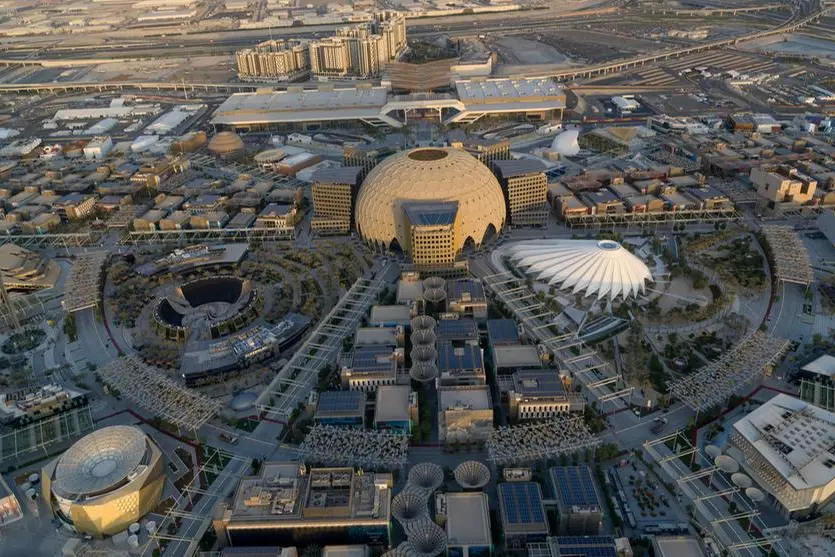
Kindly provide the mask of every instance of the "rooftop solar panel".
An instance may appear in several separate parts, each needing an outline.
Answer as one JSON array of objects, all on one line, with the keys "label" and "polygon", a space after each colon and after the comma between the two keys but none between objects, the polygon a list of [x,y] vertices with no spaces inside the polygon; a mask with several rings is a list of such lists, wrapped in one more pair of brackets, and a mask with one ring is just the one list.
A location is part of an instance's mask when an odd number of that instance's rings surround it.
[{"label": "rooftop solar panel", "polygon": [[438,366],[440,371],[475,370],[480,370],[484,369],[484,365],[481,351],[478,346],[466,345],[462,347],[455,347],[449,342],[440,342],[438,345]]},{"label": "rooftop solar panel", "polygon": [[562,466],[551,468],[551,478],[558,497],[563,506],[598,506],[599,504],[590,468],[586,466]]},{"label": "rooftop solar panel", "polygon": [[519,337],[517,323],[512,319],[491,319],[487,321],[487,327],[489,339],[492,344],[519,343]]},{"label": "rooftop solar panel", "polygon": [[558,549],[557,557],[617,557],[616,547],[614,538],[610,536],[561,536],[556,538],[556,545]]},{"label": "rooftop solar panel", "polygon": [[468,293],[473,301],[482,300],[486,299],[483,286],[479,281],[468,279],[458,279],[460,280],[448,281],[447,284],[447,293],[450,300],[456,301],[461,300],[463,294]]},{"label": "rooftop solar panel", "polygon": [[478,340],[478,330],[475,321],[471,318],[461,318],[459,319],[443,319],[438,321],[437,328],[437,335],[439,339],[454,340]]},{"label": "rooftop solar panel", "polygon": [[317,413],[334,413],[357,412],[363,412],[365,403],[365,393],[357,391],[327,391],[320,393],[317,405]]},{"label": "rooftop solar panel", "polygon": [[546,522],[539,485],[534,482],[513,482],[499,484],[499,494],[504,512],[504,519],[505,525],[524,524],[545,524]]},{"label": "rooftop solar panel", "polygon": [[386,345],[370,345],[356,348],[352,358],[352,373],[369,373],[385,371],[391,369],[392,365],[392,358],[394,347]]}]

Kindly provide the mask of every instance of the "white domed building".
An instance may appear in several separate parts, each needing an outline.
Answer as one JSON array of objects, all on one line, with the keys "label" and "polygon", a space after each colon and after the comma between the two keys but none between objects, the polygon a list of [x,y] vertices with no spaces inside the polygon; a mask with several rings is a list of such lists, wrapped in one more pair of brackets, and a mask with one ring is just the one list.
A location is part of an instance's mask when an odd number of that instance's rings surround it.
[{"label": "white domed building", "polygon": [[356,225],[361,237],[372,247],[380,249],[400,249],[409,253],[417,266],[428,264],[446,265],[451,263],[455,256],[464,249],[477,247],[497,234],[505,224],[506,207],[502,188],[492,173],[486,166],[464,151],[452,148],[421,148],[395,154],[378,164],[369,174],[362,185],[356,201]]},{"label": "white domed building", "polygon": [[551,150],[562,156],[576,156],[581,150],[578,142],[579,134],[579,130],[575,129],[571,129],[562,132],[555,137],[551,145]]},{"label": "white domed building", "polygon": [[611,240],[574,240],[554,239],[526,241],[512,244],[508,247],[511,262],[519,269],[541,282],[588,296],[596,296],[598,300],[606,298],[613,300],[619,297],[625,299],[645,293],[646,283],[653,281],[651,272],[645,263],[618,243]]},{"label": "white domed building", "polygon": [[165,479],[161,449],[140,429],[133,426],[112,426],[97,430],[79,440],[60,456],[42,468],[41,479],[42,496],[52,512],[75,531],[99,537],[117,534],[158,506],[162,495]]}]

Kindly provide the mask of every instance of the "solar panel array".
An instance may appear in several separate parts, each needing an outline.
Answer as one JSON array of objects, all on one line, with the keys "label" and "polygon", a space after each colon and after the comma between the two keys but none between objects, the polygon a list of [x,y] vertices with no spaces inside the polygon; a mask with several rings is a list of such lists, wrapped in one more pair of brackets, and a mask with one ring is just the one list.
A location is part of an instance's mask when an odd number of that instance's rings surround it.
[{"label": "solar panel array", "polygon": [[475,321],[471,318],[461,318],[459,319],[442,319],[438,321],[437,328],[437,335],[439,340],[478,340],[478,330]]},{"label": "solar panel array", "polygon": [[599,506],[598,499],[591,470],[588,466],[560,466],[551,469],[551,477],[561,503],[566,506]]},{"label": "solar panel array", "polygon": [[460,279],[447,282],[447,287],[448,299],[455,301],[461,300],[463,293],[469,293],[472,301],[486,300],[483,286],[480,281],[469,279]]},{"label": "solar panel array", "polygon": [[470,370],[484,370],[484,365],[481,351],[478,346],[466,345],[462,347],[455,347],[449,342],[440,342],[438,345],[438,366],[441,371]]},{"label": "solar panel array", "polygon": [[617,553],[614,538],[610,536],[561,536],[556,538],[558,553],[558,557],[617,557]]},{"label": "solar panel array", "polygon": [[504,512],[505,524],[537,524],[546,522],[539,485],[534,482],[512,482],[499,484],[499,496],[502,502]]},{"label": "solar panel array", "polygon": [[394,351],[394,347],[385,345],[370,345],[356,348],[352,358],[352,372],[359,373],[380,372],[392,369],[392,356]]},{"label": "solar panel array", "polygon": [[489,339],[492,344],[514,344],[519,342],[519,336],[516,322],[512,319],[489,319],[487,322],[487,327]]},{"label": "solar panel array", "polygon": [[335,413],[358,412],[364,412],[365,402],[365,393],[358,391],[327,391],[320,393],[317,405],[317,413]]}]

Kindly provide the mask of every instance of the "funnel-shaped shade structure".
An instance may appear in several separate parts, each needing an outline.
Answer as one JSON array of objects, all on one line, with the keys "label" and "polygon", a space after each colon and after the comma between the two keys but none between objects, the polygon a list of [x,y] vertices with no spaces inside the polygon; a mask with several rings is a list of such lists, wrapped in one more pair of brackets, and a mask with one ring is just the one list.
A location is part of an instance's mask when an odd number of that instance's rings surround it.
[{"label": "funnel-shaped shade structure", "polygon": [[481,462],[477,461],[467,461],[458,465],[454,471],[454,477],[457,483],[464,489],[479,489],[483,487],[489,482],[490,476],[489,468]]},{"label": "funnel-shaped shade structure", "polygon": [[444,290],[446,286],[446,282],[443,278],[436,276],[426,278],[423,282],[423,286],[424,290],[431,289],[440,289]]},{"label": "funnel-shaped shade structure", "polygon": [[425,289],[422,296],[424,300],[430,303],[435,304],[442,302],[446,299],[446,291],[442,289]]},{"label": "funnel-shaped shade structure", "polygon": [[430,329],[422,329],[413,332],[410,337],[413,346],[426,345],[434,345],[436,341],[436,336],[434,332]]},{"label": "funnel-shaped shade structure", "polygon": [[439,375],[439,371],[434,362],[418,362],[413,364],[410,373],[410,377],[414,380],[422,383],[434,380]]},{"label": "funnel-shaped shade structure", "polygon": [[436,325],[435,319],[430,316],[426,315],[423,315],[412,318],[410,322],[410,325],[413,332],[419,330],[433,330]]},{"label": "funnel-shaped shade structure", "polygon": [[410,470],[408,474],[408,483],[417,488],[429,491],[434,491],[443,483],[444,475],[443,469],[436,464],[429,462],[425,462],[414,465]]},{"label": "funnel-shaped shade structure", "polygon": [[750,499],[755,502],[761,502],[765,500],[766,496],[764,492],[759,489],[755,487],[749,487],[745,489],[745,495]]},{"label": "funnel-shaped shade structure", "polygon": [[753,483],[750,477],[743,473],[734,473],[731,477],[732,483],[739,487],[744,489],[752,487]]},{"label": "funnel-shaped shade structure", "polygon": [[415,557],[436,557],[445,551],[447,542],[446,535],[443,529],[433,522],[428,520],[418,522],[411,524],[407,531],[407,540],[406,544],[411,554]]},{"label": "funnel-shaped shade structure", "polygon": [[722,454],[722,450],[717,446],[712,444],[705,446],[704,452],[712,459],[716,458]]},{"label": "funnel-shaped shade structure", "polygon": [[714,459],[714,463],[718,468],[727,473],[733,474],[739,471],[739,465],[737,461],[731,457],[727,455],[720,455]]},{"label": "funnel-shaped shade structure", "polygon": [[384,553],[383,553],[381,557],[410,557],[409,550],[406,542],[402,542],[401,544],[390,550]]},{"label": "funnel-shaped shade structure", "polygon": [[418,492],[412,491],[403,491],[393,498],[391,505],[391,510],[392,516],[404,525],[414,521],[428,518],[428,513],[427,498]]},{"label": "funnel-shaped shade structure", "polygon": [[430,345],[421,345],[414,347],[410,353],[413,364],[421,362],[431,363],[436,361],[437,354],[436,349]]}]

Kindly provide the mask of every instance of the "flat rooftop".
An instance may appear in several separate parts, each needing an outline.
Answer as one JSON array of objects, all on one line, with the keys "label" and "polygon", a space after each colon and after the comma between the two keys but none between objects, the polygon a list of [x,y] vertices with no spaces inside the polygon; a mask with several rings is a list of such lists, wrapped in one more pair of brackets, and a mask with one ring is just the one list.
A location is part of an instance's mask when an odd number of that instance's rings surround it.
[{"label": "flat rooftop", "polygon": [[410,419],[409,412],[409,400],[412,388],[408,385],[377,386],[374,422],[406,421]]},{"label": "flat rooftop", "polygon": [[492,408],[491,397],[488,386],[467,386],[465,387],[440,387],[438,390],[438,404],[441,411],[457,408],[466,408],[476,410],[484,410]]},{"label": "flat rooftop", "polygon": [[553,369],[545,369],[541,370],[530,370],[520,371],[513,374],[513,391],[523,396],[538,397],[556,397],[565,395],[565,390],[558,372]]},{"label": "flat rooftop", "polygon": [[459,279],[457,280],[451,280],[447,282],[447,294],[450,301],[465,301],[486,302],[486,298],[483,286],[480,281],[469,279]]},{"label": "flat rooftop", "polygon": [[541,487],[535,482],[512,482],[498,484],[498,497],[502,523],[505,535],[524,534],[549,534],[548,523],[542,500]]},{"label": "flat rooftop", "polygon": [[378,373],[391,371],[394,364],[394,346],[388,345],[370,345],[357,347],[354,351],[351,362],[351,373]]},{"label": "flat rooftop", "polygon": [[656,557],[706,557],[699,542],[695,537],[689,536],[654,536],[653,545]]},{"label": "flat rooftop", "polygon": [[496,368],[539,368],[543,366],[536,346],[530,345],[506,345],[493,347],[493,357]]},{"label": "flat rooftop", "polygon": [[533,174],[542,173],[546,170],[546,166],[542,161],[535,159],[521,158],[523,159],[505,160],[497,160],[493,162],[494,167],[498,170],[502,177],[507,178],[511,178]]},{"label": "flat rooftop", "polygon": [[801,490],[822,487],[835,480],[835,414],[796,398],[783,394],[779,394],[733,424],[734,430],[747,440],[784,480],[796,490]]},{"label": "flat rooftop", "polygon": [[505,319],[488,319],[487,324],[488,338],[491,344],[495,345],[500,344],[518,344],[520,340],[518,326],[515,320],[503,318]]},{"label": "flat rooftop", "polygon": [[439,342],[444,340],[469,341],[477,341],[479,336],[477,323],[471,317],[462,317],[458,319],[441,319],[437,321],[437,327],[436,331]]},{"label": "flat rooftop", "polygon": [[448,539],[448,545],[491,545],[489,510],[486,494],[480,492],[466,493],[446,493],[447,509],[447,519],[446,528]]},{"label": "flat rooftop", "polygon": [[365,411],[365,393],[358,391],[326,391],[319,394],[316,410],[316,417],[355,416],[363,416]]},{"label": "flat rooftop", "polygon": [[362,327],[356,330],[354,341],[354,346],[377,345],[385,345],[394,346],[397,344],[396,339],[396,329],[393,327]]},{"label": "flat rooftop", "polygon": [[581,465],[579,466],[558,466],[550,469],[550,478],[555,490],[557,499],[560,505],[565,508],[578,507],[599,507],[600,503],[591,470],[589,466]]},{"label": "flat rooftop", "polygon": [[371,88],[351,88],[327,90],[296,90],[242,93],[233,94],[222,103],[215,112],[212,119],[213,124],[238,124],[277,121],[304,121],[320,118],[328,120],[349,117],[378,116],[382,107],[386,104],[388,93],[385,87],[373,87]]},{"label": "flat rooftop", "polygon": [[484,363],[481,349],[477,346],[471,345],[466,345],[459,347],[455,347],[449,342],[440,342],[437,344],[438,358],[438,368],[442,373],[446,371],[451,373],[467,371],[476,371],[484,369]]},{"label": "flat rooftop", "polygon": [[370,323],[375,324],[408,324],[411,317],[409,307],[404,305],[376,305],[371,308],[370,319]]},{"label": "flat rooftop", "polygon": [[802,371],[819,375],[832,379],[835,374],[835,356],[825,354],[805,365],[801,369]]},{"label": "flat rooftop", "polygon": [[353,185],[358,182],[358,177],[363,168],[354,166],[336,167],[321,168],[315,171],[311,178],[313,183],[326,184],[344,184]]},{"label": "flat rooftop", "polygon": [[312,468],[307,475],[299,475],[299,463],[268,463],[263,464],[260,475],[248,477],[241,480],[232,505],[229,527],[249,527],[254,523],[265,523],[298,527],[302,522],[314,527],[318,524],[389,523],[390,490],[381,482],[377,482],[375,473],[355,474],[353,468]]},{"label": "flat rooftop", "polygon": [[556,85],[552,79],[544,78],[540,79],[501,79],[456,81],[455,86],[459,99],[465,102],[488,102],[546,98],[565,99],[564,91]]}]

